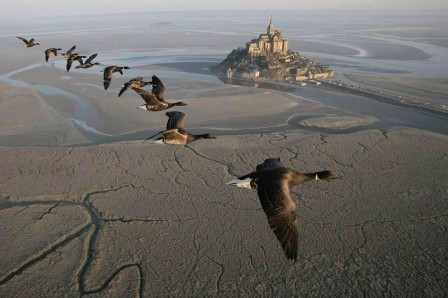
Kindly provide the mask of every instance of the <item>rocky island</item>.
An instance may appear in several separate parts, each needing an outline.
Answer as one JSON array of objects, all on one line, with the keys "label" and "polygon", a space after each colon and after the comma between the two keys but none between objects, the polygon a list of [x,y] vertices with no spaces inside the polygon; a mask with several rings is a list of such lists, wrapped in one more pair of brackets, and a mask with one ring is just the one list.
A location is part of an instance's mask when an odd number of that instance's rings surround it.
[{"label": "rocky island", "polygon": [[271,19],[266,33],[260,34],[258,38],[253,39],[246,43],[246,47],[240,47],[234,50],[219,64],[211,69],[216,73],[224,75],[229,79],[234,78],[243,78],[252,79],[263,78],[281,80],[293,80],[298,81],[319,78],[331,78],[335,76],[334,71],[330,69],[328,65],[324,65],[317,61],[303,56],[289,48],[288,40],[283,38],[281,32],[275,29]]}]

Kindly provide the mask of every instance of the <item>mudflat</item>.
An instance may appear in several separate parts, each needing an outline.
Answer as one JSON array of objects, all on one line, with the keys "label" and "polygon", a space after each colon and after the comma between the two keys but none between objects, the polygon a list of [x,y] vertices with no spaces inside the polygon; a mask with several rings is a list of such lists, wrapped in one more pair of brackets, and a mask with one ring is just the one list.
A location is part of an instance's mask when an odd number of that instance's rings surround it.
[{"label": "mudflat", "polygon": [[[74,296],[93,294],[110,296],[185,295],[308,295],[356,295],[369,294],[439,296],[446,292],[448,246],[446,240],[448,182],[442,174],[448,166],[447,137],[419,130],[393,129],[387,132],[372,130],[343,135],[261,134],[238,136],[223,136],[215,140],[201,140],[184,147],[161,145],[144,145],[135,141],[101,145],[66,148],[20,147],[0,148],[0,210],[2,242],[0,296],[31,296],[41,293],[52,296]],[[331,182],[313,181],[291,190],[298,207],[299,233],[299,259],[294,264],[286,260],[276,238],[270,229],[255,192],[225,185],[227,181],[251,171],[267,157],[280,157],[285,166],[304,172],[332,169],[343,177]]]}]

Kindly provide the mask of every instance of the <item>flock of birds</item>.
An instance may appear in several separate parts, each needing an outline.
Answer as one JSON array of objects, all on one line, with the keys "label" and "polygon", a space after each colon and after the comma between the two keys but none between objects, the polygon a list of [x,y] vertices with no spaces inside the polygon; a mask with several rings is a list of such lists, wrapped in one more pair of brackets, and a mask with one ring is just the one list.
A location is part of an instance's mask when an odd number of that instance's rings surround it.
[{"label": "flock of birds", "polygon": [[[290,195],[290,188],[312,180],[331,180],[340,178],[337,174],[331,171],[324,171],[309,173],[301,173],[287,168],[281,163],[279,158],[269,158],[256,167],[256,171],[237,178],[226,184],[251,189],[256,189],[262,207],[267,217],[269,225],[279,241],[285,255],[288,259],[296,261],[298,254],[298,234],[297,207]],[[138,108],[149,111],[160,111],[168,109],[174,106],[186,106],[184,102],[169,103],[165,101],[163,95],[165,88],[161,80],[153,74],[151,81],[144,81],[142,77],[138,77],[126,82],[118,94],[119,98],[127,89],[131,88],[144,99],[145,103]],[[158,135],[163,135],[156,140],[171,145],[185,145],[200,139],[212,139],[216,137],[210,134],[194,135],[189,133],[185,130],[184,123],[185,114],[178,111],[165,112],[168,119],[166,129],[147,139],[148,140]],[[74,61],[80,63],[74,68],[88,68],[101,64],[92,62],[97,56],[97,53],[87,57],[74,53],[75,45],[65,53],[60,54],[67,60],[67,71],[69,71]],[[103,82],[105,91],[109,87],[112,77],[115,72],[123,73],[123,69],[130,69],[126,66],[106,66],[103,71]],[[50,48],[45,51],[45,60],[48,61],[51,54],[58,55],[59,48]],[[16,37],[23,41],[26,47],[32,47],[38,45],[33,39],[28,40],[21,37]],[[151,93],[140,88],[147,85],[152,85]],[[88,59],[83,61],[83,57]]]},{"label": "flock of birds", "polygon": [[[151,81],[144,81],[143,77],[137,77],[132,79],[124,84],[118,95],[119,98],[129,88],[135,91],[144,100],[145,104],[141,105],[139,109],[156,112],[166,110],[176,106],[186,106],[187,104],[183,102],[175,102],[173,103],[165,101],[164,96],[165,86],[157,76],[153,75]],[[197,135],[189,133],[185,129],[184,122],[185,114],[181,112],[177,111],[175,112],[167,112],[166,114],[169,118],[167,122],[166,129],[147,139],[148,140],[157,135],[162,135],[156,141],[160,141],[166,144],[173,145],[185,145],[200,139],[215,139],[216,137],[210,133]],[[86,69],[98,65],[102,65],[101,63],[92,61],[97,57],[97,53],[93,54],[88,57],[75,53],[76,44],[64,53],[59,54],[67,60],[66,67],[67,72],[69,72],[74,62],[78,63],[75,69]],[[119,66],[114,65],[103,68],[103,84],[105,91],[109,88],[114,73],[119,73],[123,76],[123,70],[131,68],[127,66]],[[57,58],[58,52],[63,50],[60,48],[49,48],[45,50],[45,61],[48,62],[52,54]],[[40,44],[35,42],[33,39],[28,40],[22,37],[17,37],[25,43],[25,47],[32,47]],[[141,88],[147,85],[152,85],[151,93]],[[82,60],[88,58],[84,61]]]}]

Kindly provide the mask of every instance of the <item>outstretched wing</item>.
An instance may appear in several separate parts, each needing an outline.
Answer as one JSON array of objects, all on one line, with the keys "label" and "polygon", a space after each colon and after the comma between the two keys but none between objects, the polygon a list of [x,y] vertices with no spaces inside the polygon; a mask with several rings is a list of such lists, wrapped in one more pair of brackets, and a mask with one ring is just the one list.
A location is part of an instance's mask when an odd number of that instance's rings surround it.
[{"label": "outstretched wing", "polygon": [[71,57],[68,59],[67,60],[66,68],[67,72],[70,70],[72,65],[73,60]]},{"label": "outstretched wing", "polygon": [[136,92],[144,99],[145,103],[152,106],[157,105],[161,105],[162,103],[158,100],[157,99],[154,94],[151,93],[146,91],[139,88],[135,88],[131,88]]},{"label": "outstretched wing", "polygon": [[269,181],[266,179],[257,179],[257,192],[263,209],[267,217],[269,225],[279,241],[287,258],[293,260],[297,260],[298,240],[298,222],[296,216],[296,206],[291,197],[287,180]]},{"label": "outstretched wing", "polygon": [[127,89],[128,89],[131,84],[132,83],[127,82],[127,84],[126,82],[120,91],[118,95],[119,98]]},{"label": "outstretched wing", "polygon": [[70,54],[75,50],[76,46],[75,44],[74,46],[67,51],[66,54]]},{"label": "outstretched wing", "polygon": [[26,39],[21,37],[19,37],[17,36],[18,39],[20,39],[27,44],[30,42]]},{"label": "outstretched wing", "polygon": [[127,89],[131,87],[138,88],[140,86],[143,79],[143,77],[136,77],[125,83],[119,93],[118,97],[120,97]]},{"label": "outstretched wing", "polygon": [[166,129],[168,130],[178,128],[185,129],[184,124],[184,122],[185,114],[181,112],[175,111],[170,111],[172,112],[167,112],[165,113],[169,118],[167,122]]},{"label": "outstretched wing", "polygon": [[45,51],[45,59],[47,63],[49,59],[50,52],[52,52],[52,49],[48,49],[46,50]]},{"label": "outstretched wing", "polygon": [[97,52],[96,54],[94,54],[90,56],[89,57],[85,62],[85,64],[87,64],[91,63],[93,59],[97,56]]},{"label": "outstretched wing", "polygon": [[162,82],[157,76],[153,75],[152,78],[151,84],[157,86],[164,86]]},{"label": "outstretched wing", "polygon": [[111,83],[111,80],[114,66],[108,66],[110,67],[106,67],[103,71],[103,85],[105,90],[107,90]]},{"label": "outstretched wing", "polygon": [[159,86],[154,86],[152,90],[152,93],[156,96],[159,101],[164,101],[164,93],[165,87],[162,85],[157,85]]}]

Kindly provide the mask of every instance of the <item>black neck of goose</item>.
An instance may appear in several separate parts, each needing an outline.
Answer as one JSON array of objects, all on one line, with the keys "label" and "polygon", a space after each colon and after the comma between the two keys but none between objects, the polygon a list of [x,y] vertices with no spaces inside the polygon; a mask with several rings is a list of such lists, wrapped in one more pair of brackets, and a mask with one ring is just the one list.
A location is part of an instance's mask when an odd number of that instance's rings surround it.
[{"label": "black neck of goose", "polygon": [[193,135],[193,138],[196,140],[202,139],[206,139],[210,137],[209,136],[208,134],[201,134],[199,135]]},{"label": "black neck of goose", "polygon": [[292,185],[298,185],[302,183],[314,180],[316,180],[316,176],[317,176],[319,180],[321,176],[321,172],[303,173],[295,172],[295,174],[293,177]]}]

